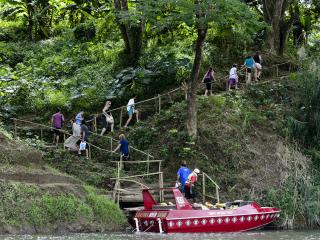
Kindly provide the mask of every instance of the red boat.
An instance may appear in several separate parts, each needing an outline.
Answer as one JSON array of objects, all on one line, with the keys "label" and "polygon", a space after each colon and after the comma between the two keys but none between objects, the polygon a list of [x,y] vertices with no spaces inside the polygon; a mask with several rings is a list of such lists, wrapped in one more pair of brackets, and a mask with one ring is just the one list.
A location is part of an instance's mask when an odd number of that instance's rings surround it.
[{"label": "red boat", "polygon": [[143,195],[144,207],[135,209],[134,219],[134,226],[137,232],[177,233],[220,232],[238,232],[251,230],[260,228],[276,220],[280,215],[280,211],[278,208],[268,207],[261,207],[257,202],[250,202],[238,201],[226,204],[224,208],[203,210],[192,206],[177,188],[161,189],[163,190],[172,190],[175,201],[175,205],[171,205],[165,206],[157,204],[148,189],[143,190]]}]

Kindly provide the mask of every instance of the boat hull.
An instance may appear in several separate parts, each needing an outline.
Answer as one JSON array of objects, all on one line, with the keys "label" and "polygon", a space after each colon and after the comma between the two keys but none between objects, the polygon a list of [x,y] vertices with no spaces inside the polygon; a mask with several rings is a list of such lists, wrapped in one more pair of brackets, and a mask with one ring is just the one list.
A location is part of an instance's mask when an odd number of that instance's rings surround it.
[{"label": "boat hull", "polygon": [[200,210],[188,210],[150,211],[143,211],[137,212],[136,217],[138,221],[140,231],[147,232],[161,232],[161,231],[169,233],[189,233],[232,232],[238,232],[247,231],[264,227],[279,218],[280,214],[279,210],[270,208],[268,211],[247,213],[239,213],[239,211],[219,210],[208,211]]}]

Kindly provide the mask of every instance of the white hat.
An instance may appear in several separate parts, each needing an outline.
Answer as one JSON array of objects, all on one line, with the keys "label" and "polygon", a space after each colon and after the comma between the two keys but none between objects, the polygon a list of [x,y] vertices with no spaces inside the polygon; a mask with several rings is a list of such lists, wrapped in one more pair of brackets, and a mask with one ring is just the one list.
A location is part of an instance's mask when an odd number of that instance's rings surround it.
[{"label": "white hat", "polygon": [[197,168],[195,168],[194,171],[197,175],[198,174],[200,173],[200,170]]}]

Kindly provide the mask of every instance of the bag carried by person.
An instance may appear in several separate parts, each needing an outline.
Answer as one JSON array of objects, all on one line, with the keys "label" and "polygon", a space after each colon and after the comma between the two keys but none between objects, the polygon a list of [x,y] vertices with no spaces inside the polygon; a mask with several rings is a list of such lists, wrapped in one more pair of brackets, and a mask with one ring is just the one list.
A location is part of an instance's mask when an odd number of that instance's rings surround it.
[{"label": "bag carried by person", "polygon": [[82,151],[86,150],[86,142],[85,141],[81,141],[79,148],[81,152]]},{"label": "bag carried by person", "polygon": [[112,124],[114,123],[114,119],[112,115],[106,114],[104,114],[106,119],[106,122]]}]

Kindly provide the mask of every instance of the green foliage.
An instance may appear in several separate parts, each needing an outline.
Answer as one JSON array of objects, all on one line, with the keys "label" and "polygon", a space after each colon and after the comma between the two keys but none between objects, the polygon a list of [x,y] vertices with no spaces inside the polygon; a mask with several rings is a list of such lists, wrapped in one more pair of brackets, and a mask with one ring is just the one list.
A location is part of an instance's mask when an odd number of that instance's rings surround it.
[{"label": "green foliage", "polygon": [[94,38],[96,35],[96,28],[93,22],[87,22],[85,23],[81,23],[76,26],[73,31],[74,35],[76,39],[81,40],[88,41],[94,39]]},{"label": "green foliage", "polygon": [[318,64],[316,60],[311,60],[311,63],[307,61],[304,69],[297,77],[297,89],[299,89],[297,97],[295,99],[295,109],[292,114],[288,116],[287,123],[290,130],[289,134],[293,137],[302,142],[305,146],[317,148],[319,146],[320,132],[320,109],[319,104],[320,97],[319,70],[316,66]]},{"label": "green foliage", "polygon": [[86,190],[88,194],[87,196],[87,200],[86,200],[91,207],[93,212],[95,221],[96,221],[103,224],[107,223],[111,225],[118,226],[123,226],[126,221],[126,219],[124,215],[119,209],[116,204],[110,201],[107,201],[104,196],[98,195],[94,193],[94,189],[90,187],[86,186]]}]

